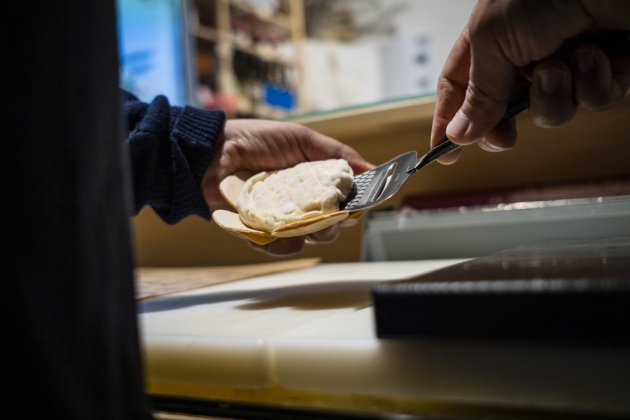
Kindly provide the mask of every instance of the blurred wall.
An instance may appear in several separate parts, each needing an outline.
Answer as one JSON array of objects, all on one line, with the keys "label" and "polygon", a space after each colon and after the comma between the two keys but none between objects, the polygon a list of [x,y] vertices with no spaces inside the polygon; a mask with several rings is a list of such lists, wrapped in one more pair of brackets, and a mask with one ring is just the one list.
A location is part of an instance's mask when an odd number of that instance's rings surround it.
[{"label": "blurred wall", "polygon": [[[326,41],[309,39],[304,46],[304,57],[307,101],[312,111],[323,111],[431,92],[435,92],[438,76],[454,43],[466,24],[476,0],[375,0],[378,9],[385,10],[394,6],[397,12],[392,14],[391,21],[394,31],[391,36],[363,34],[352,41]],[[419,37],[429,40],[427,62],[419,67],[415,61],[417,52],[405,47],[410,41]],[[360,19],[366,15],[361,1],[346,3],[355,10],[358,27],[363,23]],[[417,83],[426,74],[430,80],[419,90]],[[405,54],[409,57],[398,57]]]},{"label": "blurred wall", "polygon": [[372,41],[361,41],[346,43],[316,40],[310,40],[305,43],[303,52],[306,83],[306,96],[311,110],[326,110],[363,104],[377,102],[383,99],[381,67],[380,43]]},{"label": "blurred wall", "polygon": [[[404,12],[394,16],[394,25],[398,34],[410,34],[423,33],[431,37],[432,41],[433,66],[437,77],[446,60],[455,41],[467,23],[473,8],[477,1],[473,0],[397,0],[406,7]],[[391,3],[391,0],[376,0],[384,5]]]}]

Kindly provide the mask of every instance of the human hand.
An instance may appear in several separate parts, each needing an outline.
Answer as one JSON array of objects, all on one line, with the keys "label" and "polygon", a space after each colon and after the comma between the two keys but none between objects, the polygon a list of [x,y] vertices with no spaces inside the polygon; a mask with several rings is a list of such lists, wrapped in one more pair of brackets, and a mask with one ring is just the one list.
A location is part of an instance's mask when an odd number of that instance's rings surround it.
[{"label": "human hand", "polygon": [[[356,175],[375,167],[368,163],[353,149],[337,141],[298,124],[261,120],[228,120],[214,152],[212,160],[204,176],[201,188],[211,212],[220,209],[232,209],[219,192],[219,183],[229,175],[240,170],[258,172],[289,168],[301,162],[331,159],[346,159]],[[340,223],[310,235],[287,238],[280,238],[264,246],[249,243],[255,248],[277,256],[299,252],[307,241],[316,243],[333,241],[339,235],[339,225],[352,225],[354,220],[345,220]]]},{"label": "human hand", "polygon": [[[573,119],[579,105],[591,110],[604,110],[621,100],[630,87],[630,56],[622,54],[608,56],[594,44],[582,43],[570,46],[568,63],[557,56],[575,37],[592,31],[608,29],[630,30],[630,2],[622,0],[584,0],[562,1],[512,0],[480,0],[475,8],[467,25],[450,53],[438,81],[436,107],[431,136],[431,147],[437,146],[447,137],[454,143],[464,145],[478,141],[481,148],[488,151],[502,151],[513,147],[516,141],[516,124],[514,118],[497,126],[505,111],[512,92],[528,80],[532,82],[530,93],[531,99],[529,114],[535,124],[542,127],[558,127]],[[460,149],[440,159],[440,163],[449,164],[455,162],[461,153]]]}]

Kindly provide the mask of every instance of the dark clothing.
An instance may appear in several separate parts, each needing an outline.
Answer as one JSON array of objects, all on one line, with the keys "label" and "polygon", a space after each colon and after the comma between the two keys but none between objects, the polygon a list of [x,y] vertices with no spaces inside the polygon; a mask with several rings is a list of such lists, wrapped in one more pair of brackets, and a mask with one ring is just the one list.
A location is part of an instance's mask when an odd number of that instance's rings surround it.
[{"label": "dark clothing", "polygon": [[[0,418],[39,419],[147,419],[152,416],[143,389],[133,289],[133,267],[129,220],[133,207],[128,156],[122,145],[123,130],[118,74],[115,4],[113,0],[70,0],[59,2],[50,1],[2,2],[0,9],[0,189],[3,213],[0,219],[0,245],[2,329],[2,378],[4,386],[0,396]],[[212,152],[213,137],[220,131],[222,115],[169,107],[162,98],[150,106],[133,101],[125,103],[134,128],[127,143],[134,163],[137,206],[152,204],[164,219],[172,223],[190,211],[208,218],[207,208],[202,205],[198,184]]]},{"label": "dark clothing", "polygon": [[207,111],[189,107],[170,107],[166,98],[162,96],[157,97],[150,105],[139,101],[131,94],[124,92],[124,113],[127,118],[129,134],[126,145],[131,155],[133,172],[136,214],[144,205],[150,205],[165,222],[174,224],[190,214],[196,214],[206,219],[210,218],[209,209],[200,192],[200,185],[213,153],[213,149],[225,122],[225,113],[218,111]]}]

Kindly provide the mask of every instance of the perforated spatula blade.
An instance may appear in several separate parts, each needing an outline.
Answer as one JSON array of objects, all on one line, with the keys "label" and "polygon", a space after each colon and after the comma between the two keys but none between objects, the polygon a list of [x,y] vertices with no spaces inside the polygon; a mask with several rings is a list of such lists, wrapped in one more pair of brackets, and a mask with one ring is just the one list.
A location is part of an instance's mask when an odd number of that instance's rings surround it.
[{"label": "perforated spatula blade", "polygon": [[355,177],[352,190],[345,202],[340,204],[340,210],[346,210],[352,212],[361,211],[375,206],[385,201],[396,193],[411,175],[407,171],[416,164],[418,154],[414,151],[410,151],[399,156],[373,169]]}]

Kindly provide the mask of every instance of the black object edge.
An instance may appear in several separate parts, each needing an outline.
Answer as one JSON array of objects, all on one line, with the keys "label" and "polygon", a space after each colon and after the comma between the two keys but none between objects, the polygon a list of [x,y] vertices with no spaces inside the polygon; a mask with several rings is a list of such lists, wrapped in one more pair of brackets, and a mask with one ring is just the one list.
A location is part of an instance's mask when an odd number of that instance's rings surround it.
[{"label": "black object edge", "polygon": [[561,242],[512,249],[458,264],[408,280],[377,284],[372,288],[377,334],[379,338],[405,338],[438,337],[499,339],[551,342],[565,342],[595,345],[630,345],[630,241],[625,237],[607,242],[569,241],[565,245]]}]

